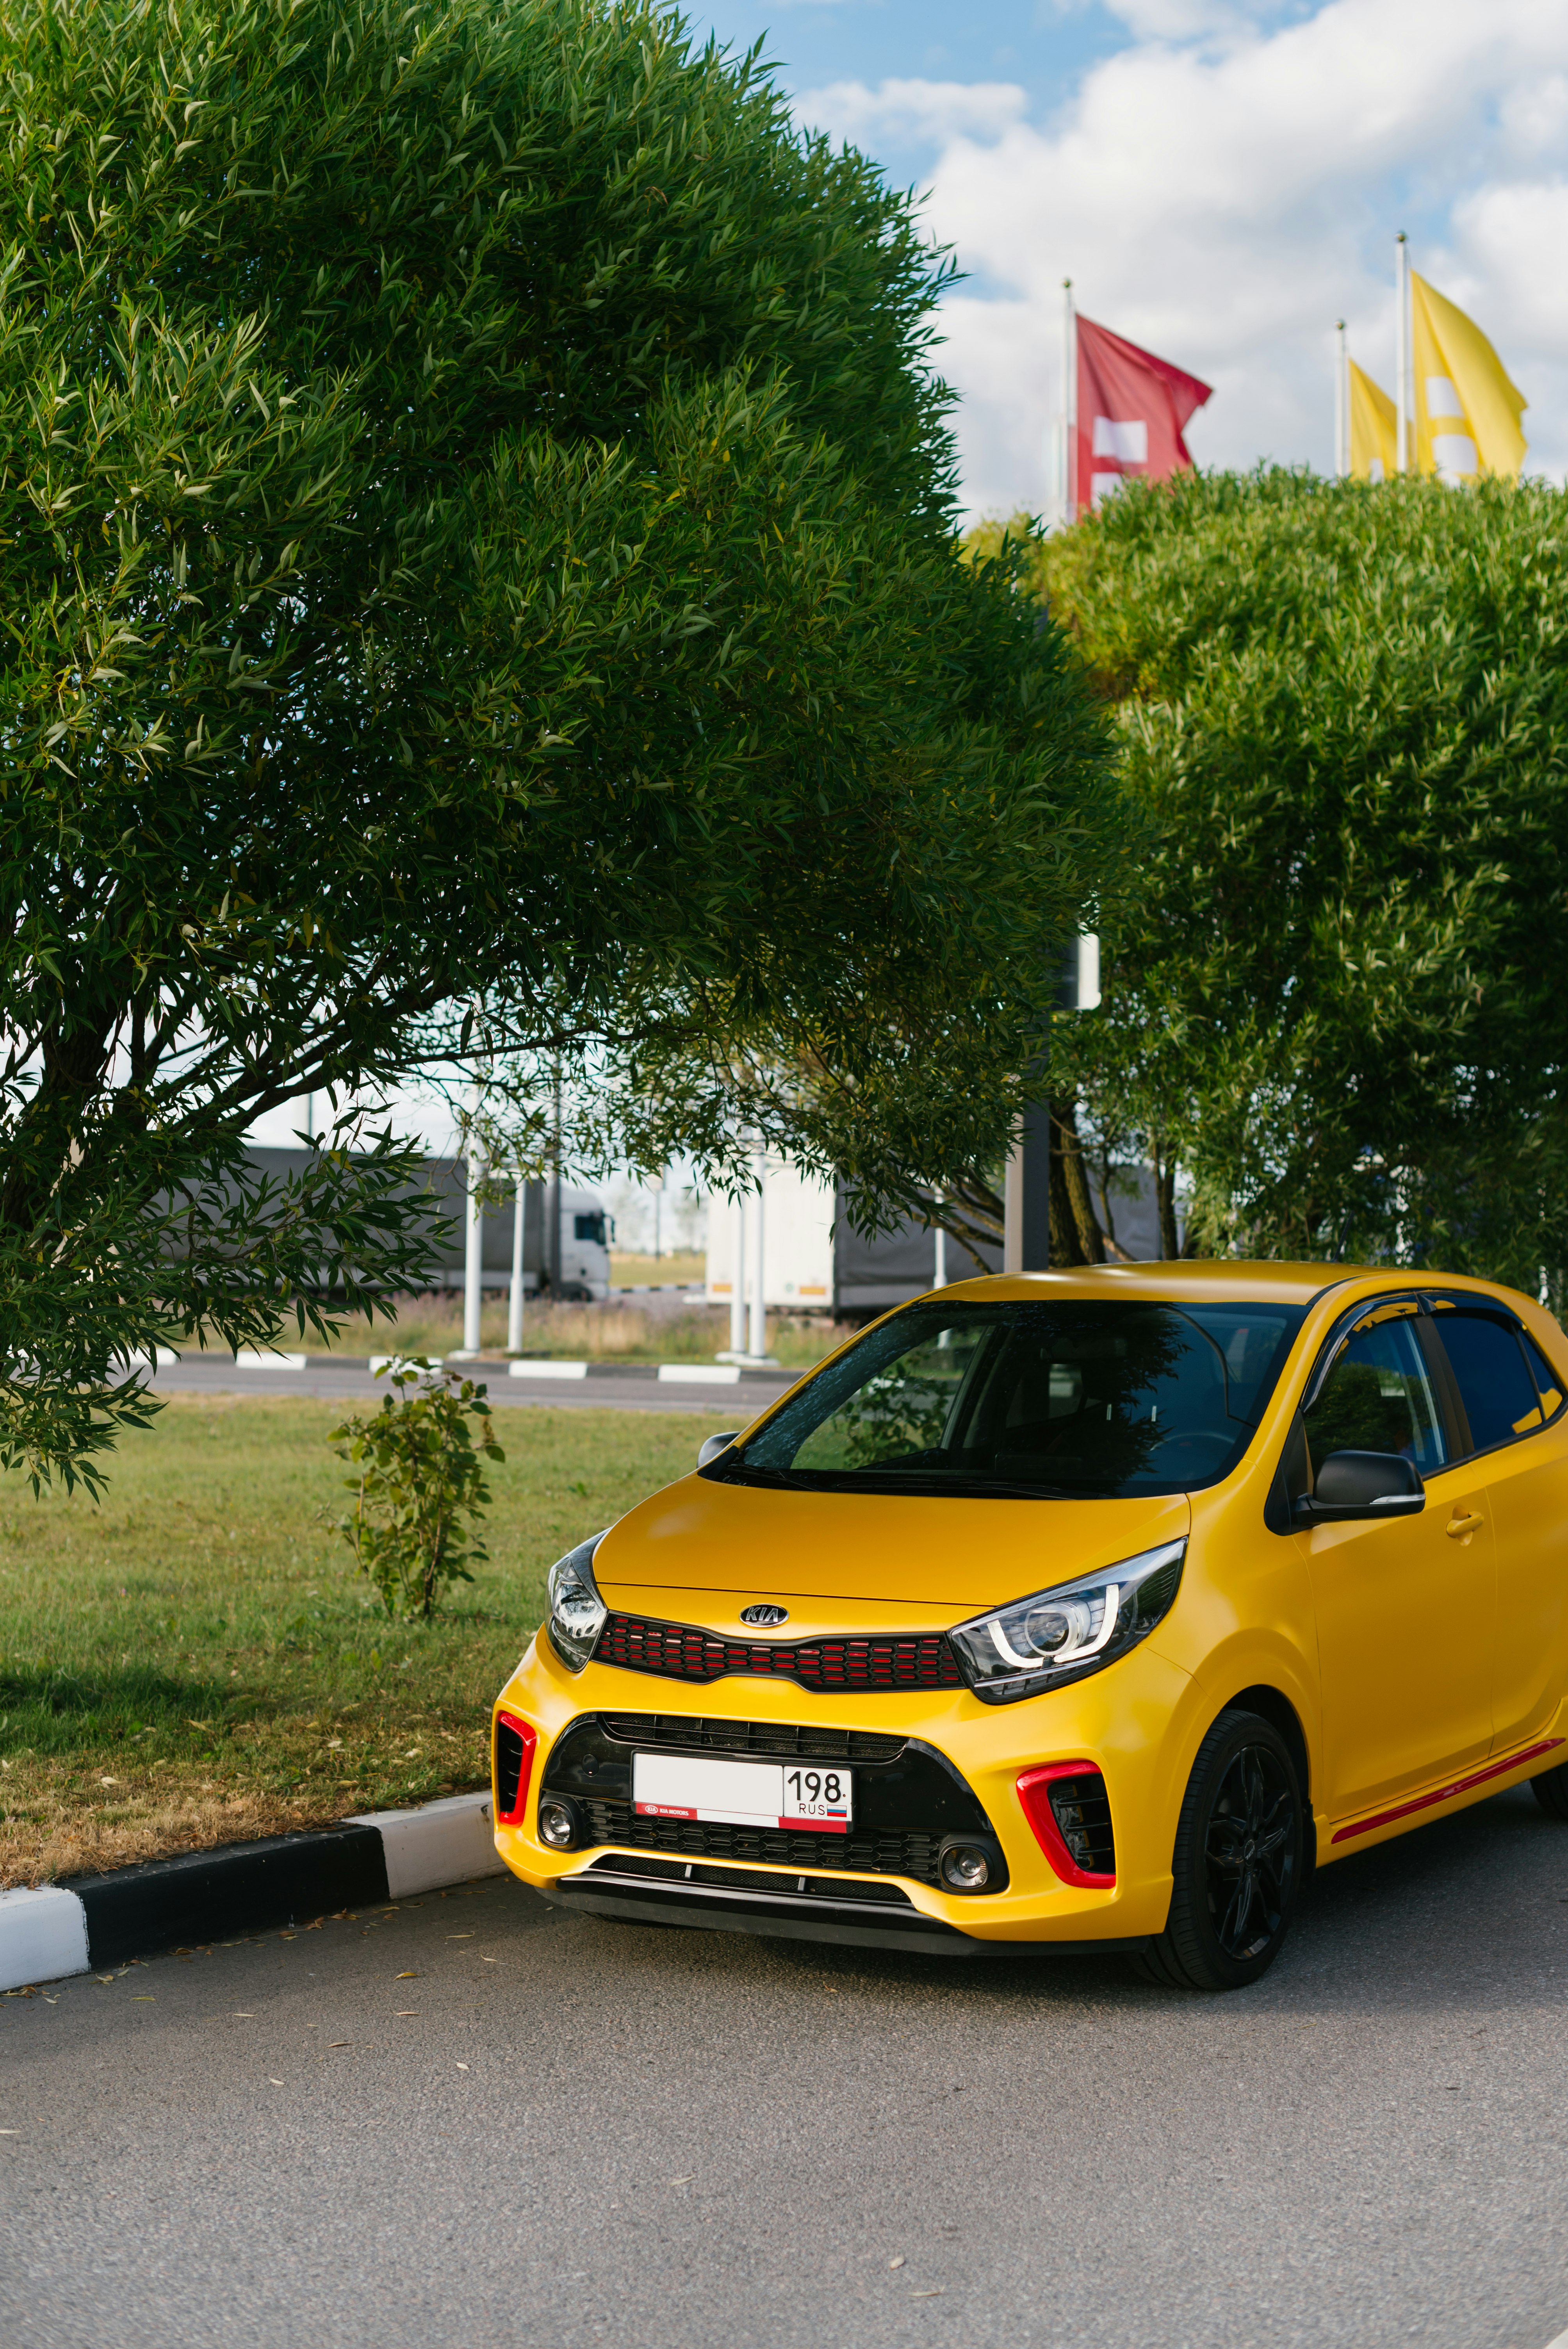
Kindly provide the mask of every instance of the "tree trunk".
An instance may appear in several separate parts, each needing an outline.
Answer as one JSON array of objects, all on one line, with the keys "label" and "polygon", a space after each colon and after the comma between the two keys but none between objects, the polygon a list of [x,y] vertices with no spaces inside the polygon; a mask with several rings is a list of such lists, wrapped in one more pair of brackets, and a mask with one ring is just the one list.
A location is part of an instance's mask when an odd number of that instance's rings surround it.
[{"label": "tree trunk", "polygon": [[1050,1129],[1049,1252],[1052,1267],[1104,1262],[1105,1257],[1104,1237],[1093,1208],[1084,1154],[1076,1123],[1076,1099],[1052,1104]]}]

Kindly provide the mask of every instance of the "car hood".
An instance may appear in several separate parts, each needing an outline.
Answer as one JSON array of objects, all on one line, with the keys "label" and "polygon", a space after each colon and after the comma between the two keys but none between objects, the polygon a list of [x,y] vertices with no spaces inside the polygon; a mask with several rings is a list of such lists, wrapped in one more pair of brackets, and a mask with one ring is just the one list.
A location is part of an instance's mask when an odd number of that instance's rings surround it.
[{"label": "car hood", "polygon": [[846,1605],[857,1609],[867,1630],[957,1621],[985,1608],[1056,1585],[1188,1533],[1191,1511],[1186,1495],[1096,1501],[1022,1500],[784,1491],[726,1483],[693,1475],[645,1501],[608,1532],[595,1555],[594,1572],[603,1598],[613,1609],[665,1615],[696,1614],[717,1628],[737,1620],[742,1606],[773,1600],[789,1605],[791,1638],[843,1626]]}]

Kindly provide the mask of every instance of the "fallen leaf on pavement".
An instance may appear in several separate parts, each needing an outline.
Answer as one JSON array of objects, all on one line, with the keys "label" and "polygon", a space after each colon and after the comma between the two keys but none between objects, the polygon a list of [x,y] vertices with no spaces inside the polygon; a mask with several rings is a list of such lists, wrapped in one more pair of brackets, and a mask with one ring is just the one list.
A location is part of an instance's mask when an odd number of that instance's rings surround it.
[{"label": "fallen leaf on pavement", "polygon": [[465,2063],[459,2062],[455,2067],[466,2073],[470,2067]]},{"label": "fallen leaf on pavement", "polygon": [[353,2043],[346,2042],[328,2043],[329,2048],[339,2048],[350,2045]]},{"label": "fallen leaf on pavement", "polygon": [[396,1980],[416,1979],[419,1978],[416,1971],[406,1971],[395,1976]]},{"label": "fallen leaf on pavement", "polygon": [[890,2260],[889,2264],[890,2270],[895,2270],[903,2267],[905,2263],[905,2256],[902,2256]]},{"label": "fallen leaf on pavement", "polygon": [[280,2079],[269,2076],[269,2084],[278,2085],[284,2085],[284,2082]]},{"label": "fallen leaf on pavement", "polygon": [[909,2296],[913,2299],[917,2298],[943,2296],[946,2288],[934,2288],[913,2292]]}]

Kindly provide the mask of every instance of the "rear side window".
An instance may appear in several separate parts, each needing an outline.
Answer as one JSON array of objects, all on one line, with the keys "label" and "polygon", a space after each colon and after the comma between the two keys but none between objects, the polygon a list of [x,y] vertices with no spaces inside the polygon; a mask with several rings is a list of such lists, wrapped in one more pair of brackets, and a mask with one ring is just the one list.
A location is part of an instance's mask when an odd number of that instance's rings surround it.
[{"label": "rear side window", "polygon": [[1508,1441],[1542,1424],[1541,1402],[1518,1335],[1508,1321],[1485,1314],[1460,1309],[1439,1313],[1438,1325],[1469,1420],[1472,1445],[1478,1452]]},{"label": "rear side window", "polygon": [[1541,1394],[1544,1418],[1551,1419],[1562,1406],[1563,1398],[1555,1374],[1532,1340],[1526,1333],[1522,1333],[1521,1340],[1528,1363],[1535,1378]]},{"label": "rear side window", "polygon": [[1446,1453],[1441,1415],[1431,1375],[1412,1319],[1399,1319],[1358,1330],[1338,1353],[1305,1420],[1314,1470],[1332,1453],[1344,1449],[1401,1454],[1424,1475],[1442,1464]]}]

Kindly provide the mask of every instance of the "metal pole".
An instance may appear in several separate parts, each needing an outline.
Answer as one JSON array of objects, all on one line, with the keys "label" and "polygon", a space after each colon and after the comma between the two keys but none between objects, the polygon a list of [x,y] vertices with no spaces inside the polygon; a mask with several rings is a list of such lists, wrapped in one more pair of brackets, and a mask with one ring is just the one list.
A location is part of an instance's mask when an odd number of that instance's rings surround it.
[{"label": "metal pole", "polygon": [[562,1268],[562,1187],[561,1166],[562,1123],[562,1086],[557,1071],[553,1100],[554,1122],[552,1179],[550,1194],[551,1228],[542,1250],[542,1265],[549,1268],[552,1299],[559,1300]]},{"label": "metal pole", "polygon": [[940,1289],[947,1286],[946,1256],[946,1232],[941,1225],[934,1226],[934,1288]]},{"label": "metal pole", "polygon": [[742,1195],[732,1201],[734,1247],[733,1250],[730,1308],[730,1351],[732,1355],[743,1354],[746,1342],[746,1264],[747,1220],[745,1200]]},{"label": "metal pole", "polygon": [[1336,477],[1340,480],[1348,479],[1350,469],[1348,440],[1348,396],[1346,328],[1346,321],[1342,318],[1336,322],[1337,347],[1336,367],[1335,427],[1335,462]]},{"label": "metal pole", "polygon": [[1070,523],[1078,519],[1076,490],[1076,450],[1073,440],[1076,419],[1076,335],[1071,278],[1063,279],[1061,420],[1060,510],[1064,522]]},{"label": "metal pole", "polygon": [[765,1205],[766,1161],[760,1152],[757,1160],[757,1183],[753,1242],[754,1274],[751,1297],[749,1352],[756,1359],[766,1359],[767,1347],[765,1276]]},{"label": "metal pole", "polygon": [[470,1138],[467,1162],[468,1188],[464,1306],[463,1349],[466,1355],[475,1355],[480,1351],[482,1268],[483,1214],[481,1196],[484,1172],[483,1154],[478,1143]]},{"label": "metal pole", "polygon": [[514,1195],[514,1221],[512,1259],[509,1303],[507,1350],[513,1355],[521,1353],[524,1311],[524,1232],[527,1186],[520,1174]]},{"label": "metal pole", "polygon": [[1021,1133],[1015,1142],[1007,1158],[1005,1175],[1004,1273],[1009,1275],[1020,1273],[1024,1268],[1025,1146]]},{"label": "metal pole", "polygon": [[1410,343],[1408,254],[1407,233],[1399,232],[1397,238],[1397,471],[1403,475],[1410,470],[1408,419],[1410,402]]}]

